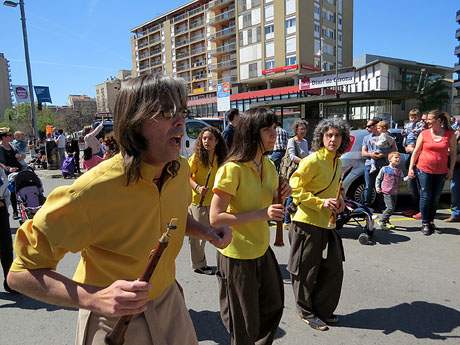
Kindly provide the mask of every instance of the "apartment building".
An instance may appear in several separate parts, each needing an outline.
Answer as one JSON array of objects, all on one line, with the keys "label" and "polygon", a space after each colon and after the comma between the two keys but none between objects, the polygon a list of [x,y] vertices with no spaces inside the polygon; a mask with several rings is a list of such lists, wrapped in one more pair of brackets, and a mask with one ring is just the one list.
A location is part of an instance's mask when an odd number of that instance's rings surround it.
[{"label": "apartment building", "polygon": [[209,104],[198,114],[215,113],[216,84],[227,82],[231,84],[232,94],[298,85],[299,77],[313,71],[335,69],[336,63],[339,68],[352,65],[353,35],[353,0],[194,0],[183,5],[132,29],[131,43],[132,47],[133,75],[139,76],[147,73],[162,72],[185,79],[189,89],[189,99],[195,103]]},{"label": "apartment building", "polygon": [[[459,27],[456,31],[456,37],[459,42],[459,45],[456,46],[454,51],[459,61],[459,62],[454,65],[454,71],[457,75],[457,77],[454,81],[454,89],[455,89],[453,101],[453,113],[456,115],[460,115],[460,28]],[[460,10],[458,10],[456,14],[456,21],[460,26]]]},{"label": "apartment building", "polygon": [[119,70],[118,73],[118,77],[110,77],[104,82],[100,84],[96,85],[96,94],[97,112],[106,114],[110,116],[113,112],[118,91],[120,89],[122,81],[131,78],[132,72],[131,70]]},{"label": "apartment building", "polygon": [[3,53],[0,53],[0,121],[4,121],[4,114],[5,110],[12,107],[11,84],[11,75],[8,60],[5,58]]}]

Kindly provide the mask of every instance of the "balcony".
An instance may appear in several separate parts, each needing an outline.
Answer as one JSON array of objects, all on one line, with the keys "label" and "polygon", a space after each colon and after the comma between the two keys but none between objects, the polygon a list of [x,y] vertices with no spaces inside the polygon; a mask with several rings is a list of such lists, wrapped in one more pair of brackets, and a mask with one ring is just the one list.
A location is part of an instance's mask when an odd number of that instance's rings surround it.
[{"label": "balcony", "polygon": [[149,29],[148,28],[148,33],[151,33],[157,31],[161,29],[161,25],[157,25],[153,27]]},{"label": "balcony", "polygon": [[154,44],[161,41],[161,37],[159,36],[158,36],[154,37],[154,38],[150,40],[150,44]]},{"label": "balcony", "polygon": [[204,73],[199,73],[195,75],[192,76],[192,82],[194,82],[200,80],[207,79],[207,77],[206,73],[202,72]]},{"label": "balcony", "polygon": [[176,54],[176,60],[178,60],[188,57],[190,55],[188,51],[184,51],[186,52],[180,52]]},{"label": "balcony", "polygon": [[187,18],[187,13],[185,13],[181,15],[176,17],[173,19],[174,23],[181,21]]},{"label": "balcony", "polygon": [[209,3],[209,10],[216,10],[222,8],[231,3],[234,3],[234,0],[216,0]]},{"label": "balcony", "polygon": [[156,50],[151,50],[150,52],[150,56],[157,55],[157,54],[161,54],[161,49],[154,49]]},{"label": "balcony", "polygon": [[211,55],[213,56],[217,56],[232,52],[236,51],[236,43],[230,43],[219,47],[211,51]]},{"label": "balcony", "polygon": [[143,42],[138,44],[138,49],[140,49],[149,45],[149,42],[147,41],[143,41]]},{"label": "balcony", "polygon": [[456,38],[460,40],[460,29],[457,29],[456,32]]},{"label": "balcony", "polygon": [[147,53],[149,52],[139,55],[139,60],[141,60],[149,57],[150,55]]},{"label": "balcony", "polygon": [[453,87],[459,89],[460,87],[460,79],[456,80],[454,80]]},{"label": "balcony", "polygon": [[232,75],[232,76],[220,78],[218,79],[214,79],[213,82],[213,86],[215,81],[216,86],[218,84],[230,82],[228,83],[237,83],[238,81],[238,77],[236,75]]},{"label": "balcony", "polygon": [[176,47],[182,46],[189,43],[188,39],[183,39],[185,40],[181,40],[177,42],[176,43]]},{"label": "balcony", "polygon": [[202,53],[206,51],[206,47],[204,46],[199,46],[201,47],[197,47],[191,50],[191,54],[192,56],[195,55]]},{"label": "balcony", "polygon": [[221,71],[231,69],[236,67],[237,66],[237,62],[236,58],[234,59],[233,59],[216,63],[211,66],[213,72],[217,71]]},{"label": "balcony", "polygon": [[232,27],[226,28],[215,33],[210,36],[211,40],[218,40],[222,39],[227,38],[236,34],[236,30],[235,26],[230,26]]},{"label": "balcony", "polygon": [[198,21],[194,21],[194,22],[189,24],[190,30],[203,25],[205,24],[205,21],[203,20],[196,20]]},{"label": "balcony", "polygon": [[200,61],[196,61],[192,63],[192,69],[199,68],[203,68],[204,64],[205,66],[205,61],[203,60],[198,60]]},{"label": "balcony", "polygon": [[175,30],[175,34],[179,34],[188,30],[187,26],[182,26],[176,29]]},{"label": "balcony", "polygon": [[456,20],[459,24],[460,22],[460,9],[458,12],[457,10]]},{"label": "balcony", "polygon": [[189,12],[189,17],[191,17],[196,14],[202,12],[204,10],[204,6],[201,6],[197,8],[190,11]]},{"label": "balcony", "polygon": [[205,37],[205,35],[201,33],[196,35],[195,35],[192,37],[190,37],[190,42],[193,42],[204,39]]},{"label": "balcony", "polygon": [[227,21],[227,22],[235,18],[235,10],[233,9],[228,11],[227,11],[218,15],[213,18],[211,18],[209,23],[210,25],[214,25],[221,24]]},{"label": "balcony", "polygon": [[191,79],[189,75],[187,74],[183,74],[185,75],[177,75],[178,78],[181,78],[185,80],[183,81],[190,82]]},{"label": "balcony", "polygon": [[182,65],[178,67],[177,68],[177,72],[186,70],[190,68],[191,67],[187,64],[183,64],[185,65]]},{"label": "balcony", "polygon": [[162,60],[161,59],[157,59],[159,60],[156,60],[151,63],[151,67],[155,67],[158,66],[162,64]]},{"label": "balcony", "polygon": [[460,45],[458,46],[456,46],[455,50],[455,54],[458,56],[460,56]]},{"label": "balcony", "polygon": [[460,63],[455,63],[454,66],[454,73],[460,73]]},{"label": "balcony", "polygon": [[147,62],[148,63],[144,63],[139,65],[139,69],[142,70],[149,68],[149,63]]}]

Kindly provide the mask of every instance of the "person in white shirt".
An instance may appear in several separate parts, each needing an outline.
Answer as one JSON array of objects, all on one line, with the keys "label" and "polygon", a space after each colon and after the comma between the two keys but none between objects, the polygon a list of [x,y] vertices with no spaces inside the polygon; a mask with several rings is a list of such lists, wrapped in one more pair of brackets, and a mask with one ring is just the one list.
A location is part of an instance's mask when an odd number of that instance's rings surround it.
[{"label": "person in white shirt", "polygon": [[59,164],[59,168],[62,168],[63,161],[65,160],[65,149],[66,139],[64,134],[63,133],[63,129],[59,129],[58,131],[59,135],[57,138],[58,154]]},{"label": "person in white shirt", "polygon": [[87,147],[91,147],[93,154],[93,155],[97,155],[101,157],[102,159],[103,155],[103,152],[101,148],[101,144],[96,136],[97,136],[102,129],[104,124],[104,120],[102,117],[102,120],[100,124],[93,130],[92,130],[91,126],[86,126],[84,127],[82,132],[86,146]]}]

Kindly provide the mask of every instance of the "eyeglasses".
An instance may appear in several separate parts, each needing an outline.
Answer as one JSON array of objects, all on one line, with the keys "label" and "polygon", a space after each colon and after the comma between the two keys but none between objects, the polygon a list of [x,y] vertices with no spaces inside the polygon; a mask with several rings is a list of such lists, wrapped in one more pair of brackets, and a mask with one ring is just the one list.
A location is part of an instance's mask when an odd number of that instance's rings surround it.
[{"label": "eyeglasses", "polygon": [[12,135],[12,133],[7,133],[5,136],[11,137]]},{"label": "eyeglasses", "polygon": [[187,109],[183,109],[183,110],[175,112],[174,112],[171,110],[165,111],[161,110],[160,112],[163,117],[166,118],[173,118],[178,114],[184,118],[190,116],[191,112],[191,111]]}]

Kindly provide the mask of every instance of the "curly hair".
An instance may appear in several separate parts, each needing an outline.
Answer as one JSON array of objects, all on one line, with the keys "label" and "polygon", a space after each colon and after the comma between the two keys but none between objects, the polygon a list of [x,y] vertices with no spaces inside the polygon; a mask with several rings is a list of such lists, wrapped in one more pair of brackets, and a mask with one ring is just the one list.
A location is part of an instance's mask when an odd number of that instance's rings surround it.
[{"label": "curly hair", "polygon": [[120,152],[119,147],[113,135],[109,135],[104,139],[104,143],[107,147],[107,149],[105,153],[105,159],[108,159]]},{"label": "curly hair", "polygon": [[235,129],[235,133],[233,143],[230,152],[229,152],[227,161],[242,162],[247,162],[255,158],[258,149],[260,148],[262,152],[266,151],[262,143],[260,131],[263,128],[269,127],[277,123],[276,115],[270,108],[264,107],[257,107],[246,110],[239,119],[238,123]]},{"label": "curly hair", "polygon": [[343,153],[349,148],[350,142],[350,125],[345,121],[341,119],[337,118],[331,118],[327,119],[323,119],[317,126],[314,131],[312,142],[312,150],[317,151],[323,147],[324,147],[323,137],[325,132],[331,128],[335,128],[341,133],[342,137],[341,144],[337,151],[339,153]]},{"label": "curly hair", "polygon": [[141,133],[141,129],[143,121],[148,119],[152,119],[159,115],[162,111],[171,111],[175,112],[180,109],[186,109],[187,93],[185,84],[182,79],[159,74],[152,75],[148,74],[143,76],[130,79],[122,83],[121,88],[118,94],[114,110],[114,136],[119,146],[123,159],[123,163],[127,180],[127,184],[138,181],[141,176],[141,168],[142,156],[147,149],[147,142]]},{"label": "curly hair", "polygon": [[300,125],[305,125],[307,132],[309,127],[308,124],[309,123],[305,120],[297,120],[293,123],[292,128],[295,136],[296,134],[297,136],[297,131]]},{"label": "curly hair", "polygon": [[214,127],[210,126],[208,127],[204,127],[197,138],[195,142],[194,152],[197,159],[207,168],[213,162],[209,162],[209,158],[206,150],[203,144],[203,137],[204,133],[209,132],[213,134],[217,142],[214,151],[215,156],[216,154],[218,166],[219,166],[225,161],[227,154],[227,147],[226,143],[219,130]]}]

